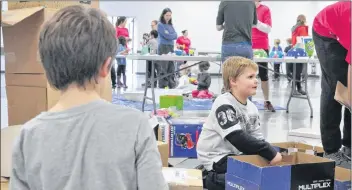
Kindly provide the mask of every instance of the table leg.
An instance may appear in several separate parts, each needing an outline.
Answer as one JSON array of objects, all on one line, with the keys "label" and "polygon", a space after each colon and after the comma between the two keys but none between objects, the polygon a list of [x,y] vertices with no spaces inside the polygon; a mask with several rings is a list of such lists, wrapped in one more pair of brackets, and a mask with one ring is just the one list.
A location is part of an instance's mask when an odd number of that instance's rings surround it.
[{"label": "table leg", "polygon": [[291,80],[292,82],[291,91],[287,104],[286,113],[289,113],[289,105],[292,98],[294,95],[296,86],[295,82],[296,84],[296,78],[295,80],[296,72],[296,65],[297,64],[293,63],[293,67],[292,80]]},{"label": "table leg", "polygon": [[156,116],[156,108],[155,97],[154,86],[155,80],[154,75],[155,67],[155,63],[153,60],[151,66],[153,67],[151,68],[152,70],[150,82],[151,84],[151,92],[152,96],[153,108],[154,113]]},{"label": "table leg", "polygon": [[308,78],[308,62],[307,64],[307,68],[305,74],[305,85],[306,95],[310,109],[311,114],[310,117],[313,118],[313,110],[312,105],[310,99],[310,97],[308,91],[308,87],[307,89],[308,85],[307,86]]},{"label": "table leg", "polygon": [[[146,100],[147,98],[148,82],[148,66],[149,68],[148,64],[146,64],[145,80],[144,93],[142,104],[142,112],[144,112]],[[147,63],[147,61],[145,62]]]}]

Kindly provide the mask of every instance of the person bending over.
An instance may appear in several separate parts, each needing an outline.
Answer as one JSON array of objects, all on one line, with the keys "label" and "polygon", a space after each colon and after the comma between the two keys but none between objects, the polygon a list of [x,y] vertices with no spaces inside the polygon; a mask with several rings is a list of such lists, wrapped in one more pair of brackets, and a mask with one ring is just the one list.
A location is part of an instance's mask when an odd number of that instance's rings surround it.
[{"label": "person bending over", "polygon": [[344,109],[343,123],[344,124],[342,141],[340,126],[342,116],[341,111],[342,107],[334,98],[336,87],[338,81],[344,85],[349,87],[349,94],[351,91],[351,77],[350,79],[351,72],[350,68],[351,64],[351,1],[341,1],[328,6],[318,13],[313,22],[313,39],[316,51],[320,64],[322,73],[321,86],[322,89],[320,101],[320,126],[322,142],[325,153],[325,157],[336,161],[336,165],[342,167],[351,168],[351,113],[348,109]]},{"label": "person bending over", "polygon": [[264,140],[260,127],[259,114],[257,107],[251,101],[247,101],[248,97],[255,95],[257,88],[258,82],[256,78],[256,74],[258,67],[256,63],[246,58],[240,57],[229,57],[223,65],[223,79],[225,88],[229,91],[216,98],[209,115],[205,122],[197,144],[197,148],[198,158],[208,172],[205,185],[208,190],[218,190],[225,189],[225,175],[227,167],[227,157],[231,155],[247,154],[248,155],[258,154],[268,160],[271,164],[275,164],[281,161],[282,157],[269,143]]},{"label": "person bending over", "polygon": [[117,46],[114,28],[104,13],[97,9],[76,5],[66,7],[56,12],[44,25],[40,33],[39,42],[39,53],[49,84],[54,88],[60,91],[61,95],[56,105],[46,112],[42,113],[23,125],[20,135],[13,148],[12,165],[12,171],[10,183],[10,189],[17,190],[32,190],[36,189],[51,190],[124,189],[167,190],[168,186],[162,174],[162,165],[154,133],[148,124],[148,118],[139,111],[110,103],[101,99],[98,93],[104,87],[106,79],[109,75],[112,60],[116,54]]}]

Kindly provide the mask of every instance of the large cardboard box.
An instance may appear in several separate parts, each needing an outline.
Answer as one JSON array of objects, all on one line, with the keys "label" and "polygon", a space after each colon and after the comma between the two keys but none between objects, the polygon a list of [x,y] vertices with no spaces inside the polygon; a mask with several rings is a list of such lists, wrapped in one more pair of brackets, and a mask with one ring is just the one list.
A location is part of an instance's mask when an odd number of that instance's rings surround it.
[{"label": "large cardboard box", "polygon": [[[3,36],[4,41],[5,63],[6,90],[8,102],[9,126],[18,125],[26,122],[43,111],[50,109],[57,101],[59,97],[60,93],[50,87],[46,79],[44,70],[41,63],[38,51],[39,34],[43,23],[55,13],[58,9],[53,9],[41,7],[33,7],[2,12]],[[111,79],[109,75],[106,79],[106,86],[101,86],[98,90],[102,98],[108,101],[112,101]]]},{"label": "large cardboard box", "polygon": [[1,188],[0,189],[3,190],[8,190],[9,188],[9,181],[6,179],[2,177],[1,178]]},{"label": "large cardboard box", "polygon": [[351,173],[352,171],[344,168],[338,167],[336,167],[335,170],[335,189],[333,190],[351,190]]},{"label": "large cardboard box", "polygon": [[43,6],[47,8],[60,9],[67,6],[74,5],[82,5],[89,6],[95,8],[99,8],[99,0],[87,1],[73,1],[75,0],[69,1],[49,1],[51,0],[43,1],[16,1],[10,0],[12,1],[8,1],[8,8],[9,10],[16,9],[20,9],[34,7]]},{"label": "large cardboard box", "polygon": [[257,155],[241,156],[228,157],[228,161],[226,179],[226,189],[231,190],[244,189],[267,190],[304,190],[315,189],[334,190],[335,162],[331,160],[299,152],[297,152],[290,155],[283,156],[283,162],[278,165],[273,166],[269,165],[267,160]]},{"label": "large cardboard box", "polygon": [[12,154],[13,146],[16,140],[20,134],[21,129],[22,125],[15,125],[17,126],[13,126],[4,128],[1,129],[1,177],[10,177],[11,170],[12,164]]},{"label": "large cardboard box", "polygon": [[162,162],[162,166],[164,167],[168,167],[168,162],[169,152],[169,148],[168,144],[163,142],[157,141],[158,148],[161,158]]},{"label": "large cardboard box", "polygon": [[169,186],[170,190],[203,190],[202,172],[200,170],[192,169],[172,168],[163,168],[163,175]]},{"label": "large cardboard box", "polygon": [[303,143],[295,142],[283,142],[279,143],[272,143],[272,146],[274,146],[278,152],[285,154],[290,154],[293,152],[303,152],[307,154],[317,155],[318,156],[323,157],[324,153],[324,149],[322,147],[318,146],[314,146]]}]

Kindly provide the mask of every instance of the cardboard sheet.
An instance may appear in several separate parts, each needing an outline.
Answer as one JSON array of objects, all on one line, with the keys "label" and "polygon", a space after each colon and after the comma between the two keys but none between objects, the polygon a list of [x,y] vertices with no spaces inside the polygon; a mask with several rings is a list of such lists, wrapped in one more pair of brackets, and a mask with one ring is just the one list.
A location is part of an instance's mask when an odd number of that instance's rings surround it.
[{"label": "cardboard sheet", "polygon": [[348,88],[342,84],[342,83],[338,81],[336,87],[336,89],[334,99],[339,102],[339,103],[347,108],[351,111],[351,102],[349,101],[348,92]]}]

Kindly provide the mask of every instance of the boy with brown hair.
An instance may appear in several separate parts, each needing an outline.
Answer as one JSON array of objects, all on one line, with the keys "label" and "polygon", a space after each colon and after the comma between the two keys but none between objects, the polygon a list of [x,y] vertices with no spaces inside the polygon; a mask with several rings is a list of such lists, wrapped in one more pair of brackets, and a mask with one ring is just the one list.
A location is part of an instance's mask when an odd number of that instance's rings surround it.
[{"label": "boy with brown hair", "polygon": [[112,60],[116,53],[117,47],[114,27],[100,10],[81,6],[70,6],[60,10],[49,20],[45,23],[40,34],[39,51],[41,59],[48,81],[52,87],[62,92],[57,104],[47,112],[42,113],[24,125],[19,138],[13,149],[12,172],[10,183],[10,189],[26,190],[33,189],[51,190],[126,189],[152,189],[163,190],[168,188],[162,174],[162,165],[155,138],[152,129],[148,124],[148,119],[144,114],[136,110],[112,104],[101,99],[97,91],[104,86],[105,77],[109,77]]},{"label": "boy with brown hair", "polygon": [[256,106],[251,101],[247,101],[248,97],[255,95],[258,82],[256,78],[256,74],[258,67],[256,63],[249,59],[242,57],[229,57],[223,65],[223,76],[224,86],[228,92],[221,95],[214,102],[210,113],[206,121],[203,126],[197,145],[198,158],[202,163],[208,172],[205,185],[208,190],[214,190],[225,189],[225,175],[227,167],[227,156],[245,154],[249,155],[257,154],[267,159],[271,164],[275,164],[281,161],[282,157],[269,143],[265,141],[260,128],[259,114]]}]

